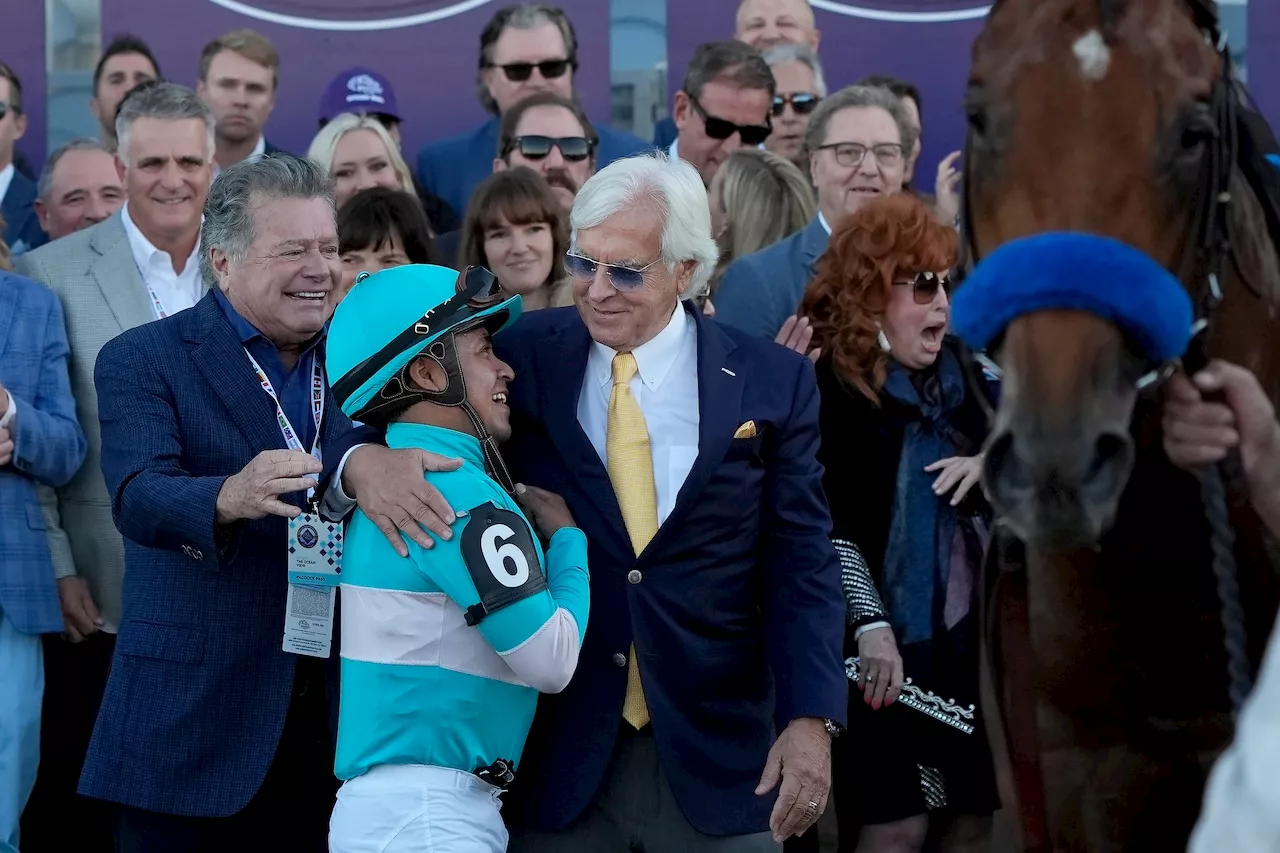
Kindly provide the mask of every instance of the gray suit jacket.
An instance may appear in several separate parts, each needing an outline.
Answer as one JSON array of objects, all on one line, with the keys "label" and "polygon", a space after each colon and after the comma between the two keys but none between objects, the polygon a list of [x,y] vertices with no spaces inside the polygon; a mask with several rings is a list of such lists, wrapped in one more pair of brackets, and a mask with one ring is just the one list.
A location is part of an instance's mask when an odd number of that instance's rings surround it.
[{"label": "gray suit jacket", "polygon": [[716,310],[715,319],[753,335],[773,340],[787,319],[799,306],[808,283],[812,280],[817,259],[826,251],[830,239],[820,220],[815,218],[808,226],[792,235],[758,252],[739,258],[728,266],[712,299]]},{"label": "gray suit jacket", "polygon": [[59,297],[64,311],[71,354],[69,368],[77,415],[89,444],[85,462],[71,482],[56,492],[41,486],[40,496],[49,532],[51,553],[57,578],[79,574],[87,583],[109,631],[114,632],[120,621],[122,582],[125,564],[123,542],[114,524],[110,499],[101,469],[101,438],[93,370],[102,345],[124,331],[155,319],[119,213],[101,223],[48,244],[14,259],[17,271],[45,284]]}]

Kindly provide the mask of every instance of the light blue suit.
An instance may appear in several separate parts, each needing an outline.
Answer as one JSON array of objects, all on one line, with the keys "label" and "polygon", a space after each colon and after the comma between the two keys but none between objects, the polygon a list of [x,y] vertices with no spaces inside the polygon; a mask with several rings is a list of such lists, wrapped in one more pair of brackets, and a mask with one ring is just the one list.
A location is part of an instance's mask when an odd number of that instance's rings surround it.
[{"label": "light blue suit", "polygon": [[63,624],[42,511],[34,488],[37,482],[54,488],[65,484],[75,475],[84,459],[87,444],[76,418],[68,374],[69,350],[60,303],[53,293],[32,279],[0,271],[0,381],[15,412],[6,428],[13,442],[12,461],[0,467],[0,852],[17,851],[18,820],[36,777],[43,680],[40,634],[62,631]]},{"label": "light blue suit", "polygon": [[739,258],[728,267],[713,298],[717,321],[733,326],[751,335],[773,340],[789,316],[795,312],[803,298],[806,287],[813,277],[817,260],[826,250],[830,238],[821,221],[816,218],[808,226],[783,240],[758,252]]}]

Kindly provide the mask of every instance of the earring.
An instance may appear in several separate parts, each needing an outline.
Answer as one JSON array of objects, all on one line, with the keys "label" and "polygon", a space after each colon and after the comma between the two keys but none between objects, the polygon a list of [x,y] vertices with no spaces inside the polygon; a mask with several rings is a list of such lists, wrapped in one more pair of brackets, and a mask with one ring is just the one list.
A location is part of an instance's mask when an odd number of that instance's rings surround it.
[{"label": "earring", "polygon": [[877,325],[879,330],[877,338],[880,348],[886,353],[891,352],[891,346],[886,334],[878,322]]}]

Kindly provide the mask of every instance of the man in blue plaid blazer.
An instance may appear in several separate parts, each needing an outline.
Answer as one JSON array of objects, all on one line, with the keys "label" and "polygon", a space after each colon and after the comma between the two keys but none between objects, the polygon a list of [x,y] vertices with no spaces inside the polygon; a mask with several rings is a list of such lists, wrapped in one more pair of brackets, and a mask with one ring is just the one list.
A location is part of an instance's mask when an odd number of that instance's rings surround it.
[{"label": "man in blue plaid blazer", "polygon": [[73,478],[85,458],[86,442],[76,418],[68,374],[69,351],[60,303],[52,293],[31,279],[0,271],[0,851],[17,851],[19,817],[36,777],[43,682],[41,634],[61,632],[63,624],[42,513],[34,485],[38,482],[55,488]]}]

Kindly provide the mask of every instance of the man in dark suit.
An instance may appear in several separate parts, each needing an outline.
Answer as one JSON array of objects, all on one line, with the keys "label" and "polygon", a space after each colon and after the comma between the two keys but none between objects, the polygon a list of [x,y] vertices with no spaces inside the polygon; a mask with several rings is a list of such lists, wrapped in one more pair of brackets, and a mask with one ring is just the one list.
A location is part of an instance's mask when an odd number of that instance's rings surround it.
[{"label": "man in dark suit", "polygon": [[326,670],[337,661],[283,652],[289,545],[286,520],[300,515],[309,484],[352,428],[331,398],[323,374],[323,333],[341,270],[328,175],[309,161],[274,156],[233,166],[216,182],[207,202],[199,257],[202,275],[215,288],[192,308],[125,332],[100,349],[95,375],[102,433],[102,466],[126,552],[123,612],[111,673],[81,781],[81,793],[115,803],[116,849],[144,853],[226,849],[274,836],[285,820],[292,850],[323,851],[335,789]]},{"label": "man in dark suit", "polygon": [[915,140],[915,128],[901,101],[887,89],[850,86],[824,99],[812,113],[805,135],[805,150],[809,158],[810,177],[817,191],[819,214],[812,223],[794,234],[758,252],[734,260],[725,271],[715,296],[716,320],[755,336],[772,340],[799,305],[821,255],[825,252],[834,228],[870,198],[902,191],[906,165]]},{"label": "man in dark suit", "polygon": [[[427,190],[442,198],[463,216],[473,189],[493,172],[494,151],[498,148],[500,116],[511,106],[536,91],[551,91],[573,99],[573,78],[578,66],[576,33],[562,9],[539,3],[524,3],[499,9],[481,33],[479,83],[481,102],[494,117],[471,131],[424,146],[417,158],[418,176]],[[600,165],[647,150],[649,146],[636,136],[612,130],[607,124],[595,126],[599,141],[597,156]]]},{"label": "man in dark suit", "polygon": [[0,237],[7,246],[11,257],[16,257],[47,242],[47,236],[41,228],[35,208],[37,185],[32,179],[18,170],[14,162],[16,141],[25,134],[27,120],[23,107],[22,88],[19,78],[9,67],[0,62],[0,216],[4,223]]},{"label": "man in dark suit", "polygon": [[73,478],[85,458],[86,440],[78,424],[68,376],[68,346],[61,308],[55,295],[31,279],[0,271],[0,686],[0,839],[0,850],[19,850],[19,817],[36,779],[44,679],[41,634],[61,632],[63,621],[36,483],[57,488]]},{"label": "man in dark suit", "polygon": [[[508,808],[513,851],[767,851],[814,824],[828,800],[830,736],[843,724],[847,691],[841,655],[845,625],[837,557],[828,537],[829,519],[816,460],[818,396],[811,363],[795,352],[716,325],[679,297],[702,286],[718,259],[702,180],[692,165],[658,156],[617,161],[585,183],[573,205],[571,271],[577,308],[536,311],[499,337],[500,354],[517,372],[510,391],[514,434],[503,451],[518,481],[560,493],[588,538],[593,569],[592,612],[577,673],[564,694],[543,699]],[[349,477],[343,488],[377,489],[377,480]]]},{"label": "man in dark suit", "polygon": [[243,29],[225,34],[209,42],[202,51],[196,91],[215,116],[215,178],[220,170],[241,161],[281,152],[264,135],[265,124],[274,108],[280,64],[278,52],[267,38],[253,30]]}]

